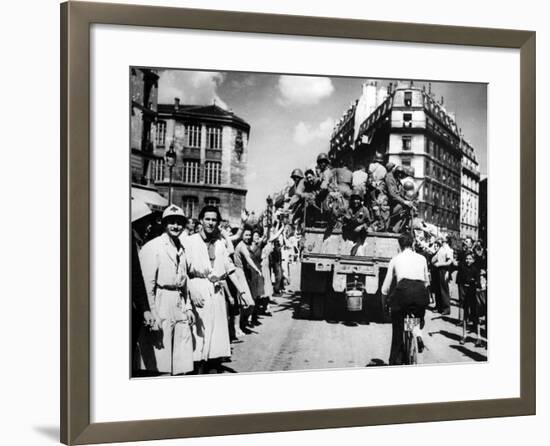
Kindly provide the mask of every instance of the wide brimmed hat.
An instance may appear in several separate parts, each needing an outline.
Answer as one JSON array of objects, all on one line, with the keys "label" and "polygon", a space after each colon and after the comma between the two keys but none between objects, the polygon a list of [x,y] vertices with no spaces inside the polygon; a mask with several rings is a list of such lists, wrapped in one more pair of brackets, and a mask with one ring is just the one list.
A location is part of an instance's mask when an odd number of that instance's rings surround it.
[{"label": "wide brimmed hat", "polygon": [[184,223],[185,223],[187,219],[182,209],[179,207],[175,205],[169,205],[164,211],[162,215],[162,217],[163,223],[166,218],[171,217],[177,217],[181,218]]}]

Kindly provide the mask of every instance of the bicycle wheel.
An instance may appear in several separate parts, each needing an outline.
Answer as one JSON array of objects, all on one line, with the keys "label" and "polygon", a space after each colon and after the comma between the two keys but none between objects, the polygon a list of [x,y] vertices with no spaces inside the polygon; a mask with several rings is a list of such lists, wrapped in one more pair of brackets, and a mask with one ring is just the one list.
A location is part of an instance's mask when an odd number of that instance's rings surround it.
[{"label": "bicycle wheel", "polygon": [[412,332],[409,332],[410,343],[409,358],[409,364],[417,364],[418,362],[418,346],[416,336],[414,336]]}]

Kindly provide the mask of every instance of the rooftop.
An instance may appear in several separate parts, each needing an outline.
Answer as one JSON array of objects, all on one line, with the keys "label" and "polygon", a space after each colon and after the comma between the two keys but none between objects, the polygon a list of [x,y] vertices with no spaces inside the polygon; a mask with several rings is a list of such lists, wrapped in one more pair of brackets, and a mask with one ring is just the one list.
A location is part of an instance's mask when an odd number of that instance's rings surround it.
[{"label": "rooftop", "polygon": [[158,114],[162,114],[175,115],[182,118],[201,119],[207,119],[236,124],[248,131],[250,130],[250,125],[244,120],[236,115],[231,111],[222,108],[215,104],[210,105],[168,104],[158,104]]}]

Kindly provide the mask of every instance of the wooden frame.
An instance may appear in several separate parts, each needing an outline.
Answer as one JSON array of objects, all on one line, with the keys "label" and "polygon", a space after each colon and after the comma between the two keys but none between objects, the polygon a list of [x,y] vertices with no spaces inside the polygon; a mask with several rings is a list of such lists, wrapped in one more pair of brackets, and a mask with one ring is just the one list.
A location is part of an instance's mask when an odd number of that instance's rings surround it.
[{"label": "wooden frame", "polygon": [[[76,2],[61,4],[61,442],[68,444],[80,444],[312,429],[535,414],[535,173],[533,169],[535,162],[535,32],[525,31],[369,21],[175,8]],[[90,322],[89,317],[90,279],[89,268],[90,236],[90,167],[89,84],[90,25],[96,23],[127,25],[345,38],[510,48],[520,49],[521,206],[520,386],[520,398],[373,407],[251,414],[90,424]]]}]

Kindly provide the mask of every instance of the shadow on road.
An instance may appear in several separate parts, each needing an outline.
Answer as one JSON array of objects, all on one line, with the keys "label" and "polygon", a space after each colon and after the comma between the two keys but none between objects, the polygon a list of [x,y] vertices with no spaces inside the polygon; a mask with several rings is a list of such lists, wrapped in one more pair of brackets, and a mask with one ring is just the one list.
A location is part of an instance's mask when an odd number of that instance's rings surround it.
[{"label": "shadow on road", "polygon": [[377,358],[374,358],[370,360],[370,362],[364,367],[374,367],[383,366],[387,366],[388,364],[381,359]]},{"label": "shadow on road", "polygon": [[475,352],[463,346],[457,345],[451,345],[450,347],[460,352],[464,355],[469,357],[470,358],[475,361],[482,362],[487,361],[487,356],[484,355],[477,352]]}]

